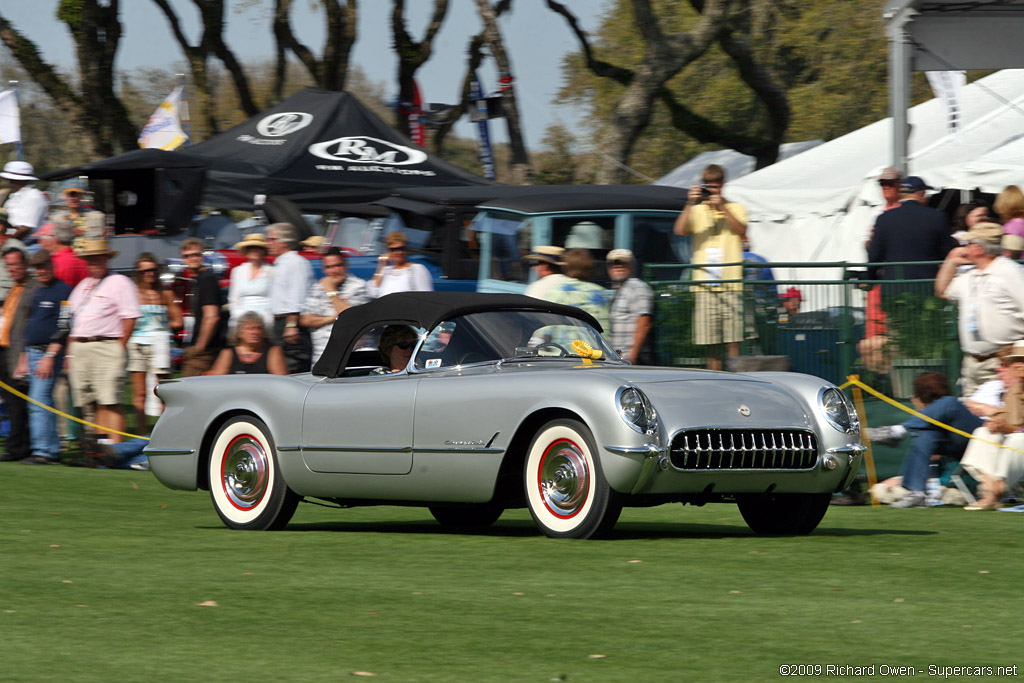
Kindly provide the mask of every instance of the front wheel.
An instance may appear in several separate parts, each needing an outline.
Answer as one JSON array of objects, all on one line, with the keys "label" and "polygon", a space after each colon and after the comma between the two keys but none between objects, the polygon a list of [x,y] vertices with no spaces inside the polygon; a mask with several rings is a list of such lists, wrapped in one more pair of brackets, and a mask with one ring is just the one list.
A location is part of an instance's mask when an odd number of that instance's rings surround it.
[{"label": "front wheel", "polygon": [[606,535],[615,524],[621,511],[621,504],[616,493],[608,485],[599,462],[594,456],[596,449],[590,430],[580,421],[569,419],[559,419],[547,423],[538,431],[528,450],[524,471],[524,483],[528,507],[535,522],[543,533],[551,537],[587,538]]},{"label": "front wheel", "polygon": [[818,525],[827,511],[832,493],[823,494],[797,494],[753,495],[741,497],[737,501],[741,515],[751,529],[756,533],[762,535],[805,535],[811,533]]},{"label": "front wheel", "polygon": [[289,489],[280,474],[276,460],[274,444],[265,423],[253,417],[239,416],[230,420],[220,429],[214,441],[208,467],[211,497],[216,511],[227,527],[234,529],[257,530],[278,530],[286,525],[294,513],[300,497]]}]

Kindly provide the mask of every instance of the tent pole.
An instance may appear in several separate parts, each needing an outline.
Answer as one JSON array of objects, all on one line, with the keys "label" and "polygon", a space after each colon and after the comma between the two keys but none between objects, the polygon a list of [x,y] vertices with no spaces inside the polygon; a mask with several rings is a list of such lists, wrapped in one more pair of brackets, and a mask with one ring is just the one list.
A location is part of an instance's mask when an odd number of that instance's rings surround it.
[{"label": "tent pole", "polygon": [[909,152],[908,145],[910,129],[908,119],[908,111],[910,103],[912,62],[912,44],[907,28],[916,12],[907,6],[886,17],[888,23],[890,110],[892,118],[892,165],[906,175]]}]

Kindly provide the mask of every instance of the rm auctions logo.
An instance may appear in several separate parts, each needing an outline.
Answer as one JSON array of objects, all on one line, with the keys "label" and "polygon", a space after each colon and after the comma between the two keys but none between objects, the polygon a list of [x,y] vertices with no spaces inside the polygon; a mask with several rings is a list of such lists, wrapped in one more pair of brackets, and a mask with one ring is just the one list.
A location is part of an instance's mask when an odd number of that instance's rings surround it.
[{"label": "rm auctions logo", "polygon": [[281,137],[295,132],[309,125],[313,120],[313,115],[303,112],[281,112],[263,118],[256,126],[258,133],[266,137]]},{"label": "rm auctions logo", "polygon": [[328,160],[361,163],[383,164],[396,166],[416,164],[426,160],[428,155],[422,151],[394,144],[387,141],[365,136],[349,136],[314,144],[309,147],[309,153]]}]

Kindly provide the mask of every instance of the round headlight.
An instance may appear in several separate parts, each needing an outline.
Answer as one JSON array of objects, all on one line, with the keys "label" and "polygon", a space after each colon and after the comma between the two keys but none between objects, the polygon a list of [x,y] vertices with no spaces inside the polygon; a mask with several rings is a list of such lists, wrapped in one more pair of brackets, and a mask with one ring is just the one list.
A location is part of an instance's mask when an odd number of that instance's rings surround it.
[{"label": "round headlight", "polygon": [[620,416],[633,429],[638,432],[648,434],[653,433],[657,428],[657,415],[645,394],[635,387],[624,387],[619,390],[618,405]]},{"label": "round headlight", "polygon": [[821,390],[819,394],[819,403],[828,423],[841,432],[849,433],[859,429],[859,420],[854,407],[840,390],[834,387]]}]

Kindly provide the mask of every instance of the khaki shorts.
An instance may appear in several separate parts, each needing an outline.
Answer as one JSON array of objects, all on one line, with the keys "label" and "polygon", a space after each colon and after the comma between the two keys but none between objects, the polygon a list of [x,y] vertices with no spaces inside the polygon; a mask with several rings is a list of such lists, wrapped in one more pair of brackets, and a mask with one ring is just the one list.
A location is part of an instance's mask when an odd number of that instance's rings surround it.
[{"label": "khaki shorts", "polygon": [[743,309],[740,291],[724,290],[718,291],[718,288],[702,287],[695,292],[694,307],[694,343],[698,345],[709,345],[742,341],[744,332]]},{"label": "khaki shorts", "polygon": [[160,367],[156,365],[156,361],[153,344],[141,344],[134,342],[129,342],[127,352],[128,359],[127,368],[128,373],[145,372],[156,374],[170,374],[170,369],[166,367]]},{"label": "khaki shorts", "polygon": [[87,342],[72,342],[69,349],[69,355],[73,356],[70,379],[72,387],[73,402],[77,408],[93,403],[105,406],[119,404],[124,386],[124,378],[126,359],[126,352],[119,340]]}]

